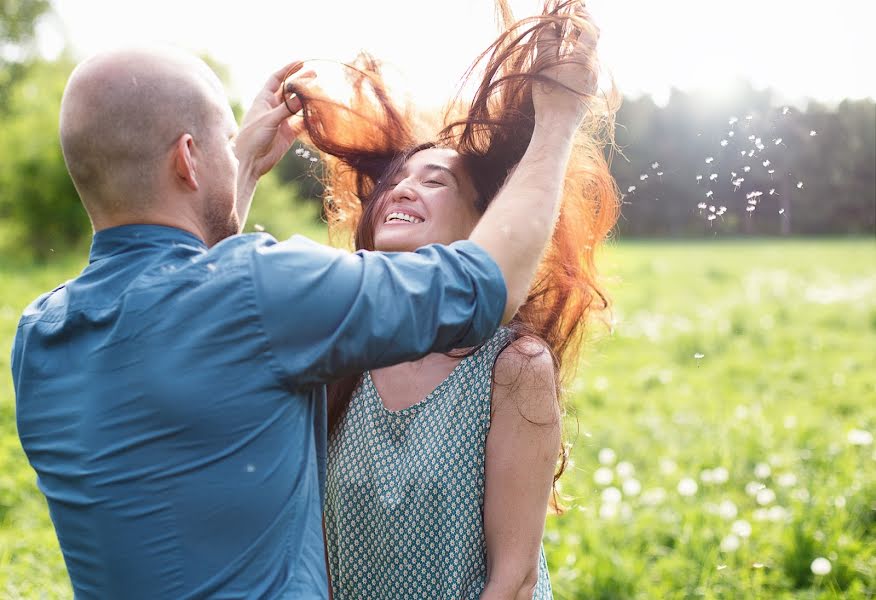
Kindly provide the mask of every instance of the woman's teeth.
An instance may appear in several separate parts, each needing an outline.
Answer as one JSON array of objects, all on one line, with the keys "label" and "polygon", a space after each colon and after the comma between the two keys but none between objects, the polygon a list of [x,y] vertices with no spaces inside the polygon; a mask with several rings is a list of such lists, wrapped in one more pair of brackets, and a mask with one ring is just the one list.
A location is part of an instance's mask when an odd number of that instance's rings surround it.
[{"label": "woman's teeth", "polygon": [[415,224],[422,223],[423,220],[408,214],[400,212],[393,212],[388,214],[385,220],[387,223],[394,220],[400,220]]}]

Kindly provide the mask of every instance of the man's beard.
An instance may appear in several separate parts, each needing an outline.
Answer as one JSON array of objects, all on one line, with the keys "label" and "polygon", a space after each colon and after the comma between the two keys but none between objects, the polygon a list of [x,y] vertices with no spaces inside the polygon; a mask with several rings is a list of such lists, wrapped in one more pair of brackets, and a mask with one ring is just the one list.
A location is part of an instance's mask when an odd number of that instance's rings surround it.
[{"label": "man's beard", "polygon": [[207,230],[206,234],[208,238],[205,242],[210,247],[227,238],[240,232],[240,225],[236,209],[232,209],[230,213],[226,210],[219,208],[228,205],[220,202],[209,202],[206,217]]}]

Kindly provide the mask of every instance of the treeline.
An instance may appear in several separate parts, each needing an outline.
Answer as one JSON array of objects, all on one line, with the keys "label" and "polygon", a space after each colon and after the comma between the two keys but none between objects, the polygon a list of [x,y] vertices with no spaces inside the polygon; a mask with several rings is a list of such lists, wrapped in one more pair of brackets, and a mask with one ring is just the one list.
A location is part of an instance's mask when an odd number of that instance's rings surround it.
[{"label": "treeline", "polygon": [[[713,235],[716,231],[733,235],[873,235],[876,230],[876,106],[872,100],[846,101],[832,108],[812,103],[803,110],[774,104],[771,92],[742,86],[736,95],[718,101],[675,91],[665,106],[658,106],[648,97],[626,100],[617,118],[617,151],[612,158],[612,168],[624,198],[619,237]],[[91,230],[65,169],[58,140],[58,111],[63,88],[74,63],[68,56],[53,62],[37,60],[14,64],[14,74],[9,74],[9,64],[0,65],[0,104],[0,234],[1,252],[45,256],[86,240]],[[320,165],[291,151],[260,188],[255,209],[264,204],[277,219],[283,205],[291,208],[305,198],[318,203],[322,189],[314,173]]]},{"label": "treeline", "polygon": [[741,82],[734,93],[718,100],[713,97],[674,91],[665,106],[656,106],[650,97],[626,100],[618,114],[616,138],[621,155],[614,155],[612,169],[625,200],[619,230],[621,236],[683,236],[712,235],[716,231],[733,234],[784,235],[826,235],[873,234],[876,229],[876,104],[871,100],[847,100],[832,108],[811,102],[804,110],[775,103],[771,90],[756,90]]}]

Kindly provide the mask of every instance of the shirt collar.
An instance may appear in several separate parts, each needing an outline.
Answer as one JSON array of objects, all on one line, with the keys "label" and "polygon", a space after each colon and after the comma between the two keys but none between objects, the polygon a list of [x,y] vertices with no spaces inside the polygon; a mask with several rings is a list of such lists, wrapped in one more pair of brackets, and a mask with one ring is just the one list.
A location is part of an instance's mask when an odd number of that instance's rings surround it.
[{"label": "shirt collar", "polygon": [[164,248],[174,245],[188,246],[199,251],[207,250],[206,244],[194,234],[177,228],[160,225],[146,224],[130,224],[104,229],[95,233],[92,242],[89,259],[90,263],[109,257],[147,248]]}]

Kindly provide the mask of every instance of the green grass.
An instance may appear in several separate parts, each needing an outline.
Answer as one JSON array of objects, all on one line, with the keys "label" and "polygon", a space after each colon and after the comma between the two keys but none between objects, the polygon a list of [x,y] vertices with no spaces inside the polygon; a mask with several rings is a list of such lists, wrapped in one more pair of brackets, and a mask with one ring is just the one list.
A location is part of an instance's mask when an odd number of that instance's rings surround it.
[{"label": "green grass", "polygon": [[[571,463],[561,482],[567,511],[548,519],[545,546],[557,598],[733,598],[873,598],[876,593],[876,447],[856,444],[855,431],[876,433],[876,242],[867,240],[660,243],[624,243],[606,249],[601,259],[616,306],[613,333],[596,328],[576,379],[569,388],[568,440],[571,444]],[[17,441],[7,350],[0,354],[0,595],[5,598],[70,598],[69,585],[43,500]],[[20,309],[36,295],[79,271],[81,258],[61,257],[42,266],[0,267],[0,347],[9,349]],[[817,556],[829,559],[832,569],[826,577],[813,574],[811,564]],[[683,496],[677,488],[686,477],[697,483],[694,495]],[[596,482],[611,475],[611,484]]]}]

